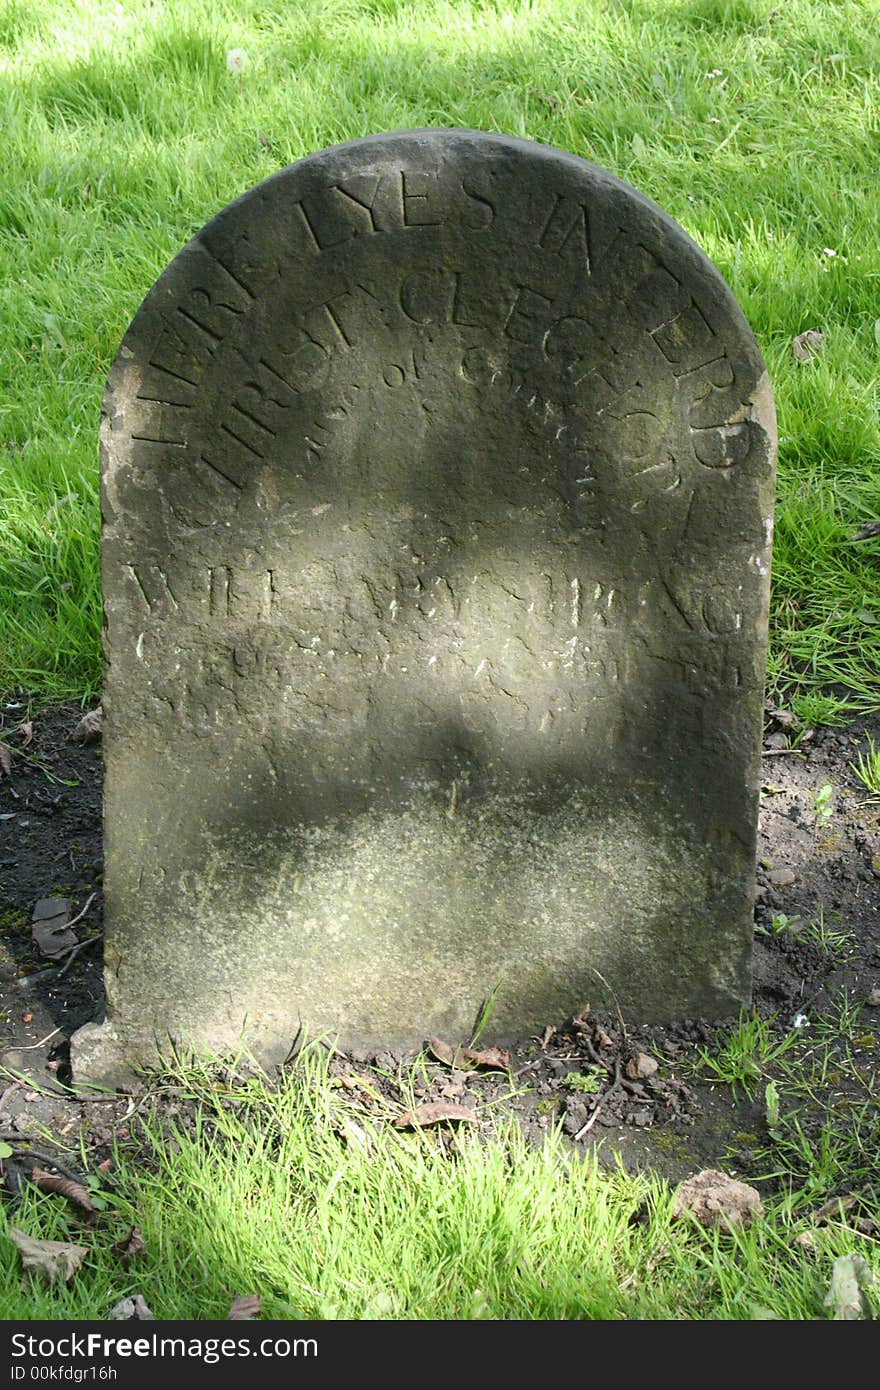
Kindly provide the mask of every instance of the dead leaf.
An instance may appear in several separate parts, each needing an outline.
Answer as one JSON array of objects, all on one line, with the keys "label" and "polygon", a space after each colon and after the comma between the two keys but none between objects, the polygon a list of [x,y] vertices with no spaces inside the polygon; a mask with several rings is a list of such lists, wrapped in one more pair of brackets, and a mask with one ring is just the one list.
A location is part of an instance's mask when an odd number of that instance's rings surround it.
[{"label": "dead leaf", "polygon": [[880,535],[880,522],[876,521],[871,521],[863,524],[853,535],[851,539],[856,541],[874,537]]},{"label": "dead leaf", "polygon": [[447,1121],[460,1121],[475,1122],[477,1117],[472,1109],[459,1104],[441,1101],[422,1105],[401,1115],[394,1120],[396,1127],[417,1128],[424,1127]]},{"label": "dead leaf", "polygon": [[73,737],[79,741],[86,743],[92,742],[102,735],[103,727],[103,714],[102,707],[98,706],[93,710],[85,714],[75,727]]},{"label": "dead leaf", "polygon": [[108,1315],[110,1320],[156,1320],[143,1297],[138,1294],[123,1299],[115,1305]]},{"label": "dead leaf", "polygon": [[49,1192],[57,1192],[92,1216],[95,1212],[85,1186],[71,1179],[58,1174],[53,1174],[35,1166],[31,1173],[31,1179],[41,1190]]},{"label": "dead leaf", "polygon": [[852,1193],[841,1196],[835,1197],[827,1201],[812,1213],[812,1220],[815,1224],[819,1225],[835,1218],[839,1220],[845,1212],[855,1204],[857,1198]]},{"label": "dead leaf", "polygon": [[823,332],[811,329],[795,336],[792,343],[792,351],[796,359],[805,362],[817,355],[821,349],[825,336]]},{"label": "dead leaf", "polygon": [[495,1070],[510,1071],[510,1056],[508,1051],[497,1047],[491,1047],[479,1051],[468,1049],[464,1055],[477,1066]]},{"label": "dead leaf", "polygon": [[768,714],[773,721],[784,728],[798,728],[799,722],[797,715],[792,711],[776,708],[772,706],[768,708]]},{"label": "dead leaf", "polygon": [[874,1282],[873,1275],[865,1259],[857,1253],[839,1257],[834,1261],[830,1286],[824,1302],[826,1307],[831,1308],[834,1320],[857,1320],[864,1316],[863,1289]]},{"label": "dead leaf", "polygon": [[113,1253],[119,1255],[127,1265],[143,1252],[146,1243],[139,1227],[133,1226],[125,1237],[111,1247]]},{"label": "dead leaf", "polygon": [[673,1202],[671,1214],[673,1218],[692,1217],[702,1226],[708,1228],[722,1226],[732,1229],[750,1224],[754,1216],[760,1215],[763,1209],[760,1196],[756,1189],[715,1170],[704,1170],[681,1183],[677,1190]]},{"label": "dead leaf", "polygon": [[86,1247],[65,1242],[33,1239],[14,1227],[9,1227],[8,1234],[21,1255],[23,1271],[50,1286],[58,1282],[69,1282],[82,1264],[88,1252]]},{"label": "dead leaf", "polygon": [[602,1025],[597,1025],[594,1034],[594,1042],[601,1048],[607,1050],[613,1049],[615,1045],[612,1039],[605,1029],[600,1026]]},{"label": "dead leaf", "polygon": [[509,1052],[496,1047],[479,1050],[475,1050],[461,1046],[454,1048],[439,1039],[435,1038],[429,1041],[429,1048],[436,1059],[454,1069],[467,1072],[468,1068],[465,1064],[497,1070],[509,1070],[510,1064]]},{"label": "dead leaf", "polygon": [[650,1078],[657,1072],[659,1064],[653,1057],[643,1052],[637,1052],[626,1061],[625,1074],[631,1080],[641,1080]]},{"label": "dead leaf", "polygon": [[237,1297],[233,1302],[226,1320],[253,1320],[260,1316],[261,1310],[260,1296],[255,1294]]},{"label": "dead leaf", "polygon": [[11,777],[11,756],[8,748],[6,744],[0,741],[0,774],[4,774]]},{"label": "dead leaf", "polygon": [[24,721],[18,727],[18,731],[22,738],[23,745],[26,747],[30,744],[33,738],[33,725],[31,721]]},{"label": "dead leaf", "polygon": [[437,1037],[429,1040],[429,1048],[434,1057],[445,1065],[457,1070],[467,1070],[463,1063],[468,1057],[467,1051],[464,1047],[460,1046],[454,1048]]}]

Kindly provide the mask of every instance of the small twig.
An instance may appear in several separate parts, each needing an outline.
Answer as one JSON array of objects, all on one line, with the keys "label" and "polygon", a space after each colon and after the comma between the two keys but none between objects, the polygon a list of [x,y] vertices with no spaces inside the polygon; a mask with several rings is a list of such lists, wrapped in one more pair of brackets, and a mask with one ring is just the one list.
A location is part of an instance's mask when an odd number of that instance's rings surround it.
[{"label": "small twig", "polygon": [[611,995],[614,1002],[623,1037],[624,1045],[628,1050],[630,1047],[630,1040],[618,999],[615,992],[608,982],[598,969],[591,967],[592,971],[603,984]]},{"label": "small twig", "polygon": [[574,1142],[578,1142],[592,1127],[595,1122],[599,1112],[615,1092],[621,1088],[622,1076],[620,1060],[616,1057],[613,1064],[614,1072],[612,1083],[600,1098],[587,1122],[581,1128],[574,1137]]},{"label": "small twig", "polygon": [[97,896],[97,892],[93,892],[89,897],[80,912],[66,924],[66,929],[71,928],[83,918],[88,911],[92,903]]},{"label": "small twig", "polygon": [[95,943],[104,939],[104,933],[102,932],[92,937],[88,938],[69,950],[68,955],[69,959],[60,970],[59,975],[59,980],[67,973],[76,957],[79,953]]},{"label": "small twig", "polygon": [[594,1124],[603,1105],[605,1097],[602,1097],[597,1104],[588,1120],[574,1136],[574,1142],[578,1142],[587,1134]]},{"label": "small twig", "polygon": [[66,974],[78,954],[93,944],[104,939],[104,932],[83,940],[59,955],[58,960],[68,957],[63,965],[50,967],[44,970],[25,977],[16,982],[14,987],[19,990],[24,990],[39,982],[57,974],[59,980]]},{"label": "small twig", "polygon": [[[85,1178],[80,1174],[69,1168],[59,1159],[40,1151],[15,1148],[13,1153],[14,1157],[20,1160],[44,1163],[54,1168],[64,1176],[77,1183],[85,1185]],[[23,1136],[18,1136],[19,1142]]]},{"label": "small twig", "polygon": [[800,748],[784,748],[782,749],[766,749],[762,750],[762,757],[768,757],[801,754]]}]

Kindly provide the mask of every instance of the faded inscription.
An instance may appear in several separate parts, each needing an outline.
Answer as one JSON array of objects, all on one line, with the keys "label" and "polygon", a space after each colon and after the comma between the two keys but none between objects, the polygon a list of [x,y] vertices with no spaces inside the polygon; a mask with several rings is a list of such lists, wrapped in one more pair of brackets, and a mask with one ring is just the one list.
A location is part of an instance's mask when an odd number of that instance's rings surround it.
[{"label": "faded inscription", "polygon": [[[122,964],[108,973],[111,1026],[122,1054],[144,1055],[158,1031],[217,1043],[248,1016],[260,1046],[271,1052],[294,1017],[348,1037],[416,1039],[432,1031],[466,1032],[480,995],[502,980],[495,1021],[500,1034],[524,1031],[594,997],[598,968],[627,1007],[653,1017],[735,1010],[748,994],[749,915],[772,502],[773,414],[762,362],[743,318],[713,267],[661,210],[595,167],[546,148],[477,133],[433,131],[381,137],[324,152],[272,178],[220,214],[173,262],[140,309],[113,368],[102,429],[107,685],[108,948],[155,1001],[136,1007]],[[150,956],[144,943],[159,921],[171,944]],[[229,1001],[211,1012],[211,988]]]}]

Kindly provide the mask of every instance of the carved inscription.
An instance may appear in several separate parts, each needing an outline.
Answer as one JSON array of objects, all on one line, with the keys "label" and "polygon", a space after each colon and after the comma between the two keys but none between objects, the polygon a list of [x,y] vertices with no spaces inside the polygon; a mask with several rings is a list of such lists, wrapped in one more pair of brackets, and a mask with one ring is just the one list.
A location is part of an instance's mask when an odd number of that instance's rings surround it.
[{"label": "carved inscription", "polygon": [[602,975],[632,1017],[726,1016],[746,1003],[772,499],[772,408],[759,354],[737,307],[709,261],[658,208],[599,169],[550,148],[473,132],[432,130],[354,141],[293,165],[225,209],[176,257],[141,307],[113,367],[102,423],[107,744],[109,1026],[122,1049],[139,1060],[168,1034],[223,1049],[251,1025],[283,1057],[298,1026],[373,1045],[463,1034],[498,979],[511,982],[494,1015],[500,1037],[522,1036],[581,1007]]}]

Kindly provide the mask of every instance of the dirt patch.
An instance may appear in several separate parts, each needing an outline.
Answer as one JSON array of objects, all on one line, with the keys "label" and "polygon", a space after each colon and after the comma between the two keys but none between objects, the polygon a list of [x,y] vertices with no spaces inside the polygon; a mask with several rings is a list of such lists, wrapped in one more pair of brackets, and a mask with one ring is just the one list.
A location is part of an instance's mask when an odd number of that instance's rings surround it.
[{"label": "dirt patch", "polygon": [[[0,1129],[24,1143],[34,1134],[66,1136],[83,1125],[97,1162],[123,1127],[129,1100],[73,1101],[59,1087],[68,1079],[67,1040],[82,1023],[102,1016],[101,929],[102,838],[100,742],[78,742],[74,732],[84,712],[77,706],[51,706],[30,716],[25,704],[5,706],[0,737],[10,752],[10,771],[0,778],[0,1062],[25,1079],[7,1086],[0,1097]],[[877,1065],[880,1004],[880,804],[857,777],[853,764],[880,743],[880,718],[863,719],[844,729],[818,731],[791,749],[787,732],[771,716],[767,725],[756,878],[754,1016],[767,1022],[776,1041],[835,1014],[849,1023],[845,1046],[863,1068]],[[687,1019],[668,1027],[641,1027],[638,1021],[591,1011],[587,999],[578,1019],[549,1021],[542,1037],[524,1039],[511,1051],[509,1072],[452,1067],[435,1057],[426,1062],[414,1096],[402,1082],[411,1059],[390,1053],[333,1057],[332,1070],[356,1089],[359,1078],[398,1107],[406,1101],[472,1105],[478,1117],[510,1112],[536,1141],[558,1123],[574,1147],[600,1144],[600,1154],[677,1179],[699,1168],[726,1164],[748,1173],[767,1130],[764,1096],[733,1098],[730,1088],[700,1079],[700,1052],[716,1052],[716,1021]],[[82,949],[71,958],[47,959],[31,940],[34,904],[44,898],[66,898],[72,917],[90,904],[74,930]],[[814,1113],[799,1116],[806,1133],[823,1122],[829,1096],[817,1092]],[[846,1092],[848,1074],[835,1079],[837,1097]]]}]

